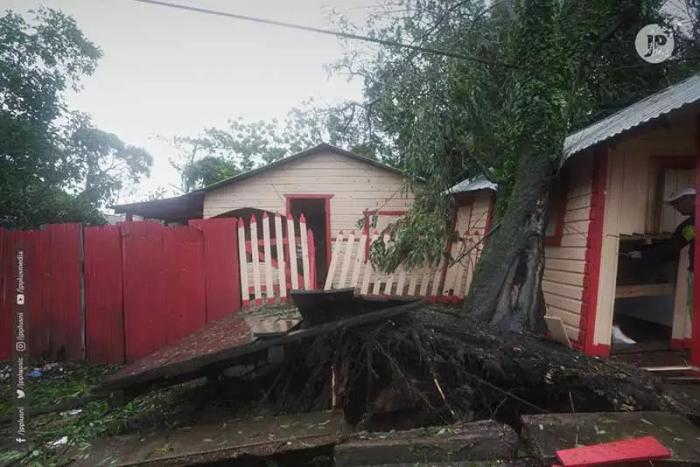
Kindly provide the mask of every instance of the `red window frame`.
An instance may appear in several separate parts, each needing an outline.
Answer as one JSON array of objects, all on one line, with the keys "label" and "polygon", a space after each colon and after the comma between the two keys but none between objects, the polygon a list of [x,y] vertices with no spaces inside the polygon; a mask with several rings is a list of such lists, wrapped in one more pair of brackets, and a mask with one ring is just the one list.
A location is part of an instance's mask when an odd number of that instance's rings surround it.
[{"label": "red window frame", "polygon": [[[563,230],[567,201],[567,196],[569,184],[565,177],[562,175],[559,180],[560,188],[558,195],[555,199],[551,199],[550,213],[554,211],[556,218],[548,220],[555,222],[555,227],[553,235],[546,235],[544,239],[544,244],[547,246],[561,246],[563,234]],[[553,206],[555,210],[552,209]]]}]

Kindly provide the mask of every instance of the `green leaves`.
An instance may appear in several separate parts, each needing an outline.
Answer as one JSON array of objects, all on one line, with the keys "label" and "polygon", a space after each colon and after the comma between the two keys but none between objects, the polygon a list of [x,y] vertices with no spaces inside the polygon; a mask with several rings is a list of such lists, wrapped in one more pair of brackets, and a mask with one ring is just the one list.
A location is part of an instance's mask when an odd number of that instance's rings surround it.
[{"label": "green leaves", "polygon": [[68,89],[79,90],[82,77],[92,74],[102,53],[99,48],[84,36],[73,19],[56,10],[42,8],[31,12],[29,21],[10,10],[0,18],[0,225],[13,227],[28,228],[51,222],[82,221],[92,223],[104,222],[98,209],[115,198],[125,181],[133,183],[148,173],[152,157],[142,149],[126,145],[115,135],[99,130],[92,125],[88,116],[68,111],[64,95]]},{"label": "green leaves", "polygon": [[187,192],[300,152],[324,142],[351,150],[366,157],[382,159],[389,163],[395,162],[392,156],[390,144],[379,135],[373,133],[371,123],[367,119],[367,109],[363,106],[350,102],[330,106],[320,105],[311,99],[291,109],[283,120],[249,121],[239,118],[229,119],[227,128],[205,128],[197,137],[175,137],[172,141],[178,156],[171,158],[171,163],[180,173],[183,191]]}]

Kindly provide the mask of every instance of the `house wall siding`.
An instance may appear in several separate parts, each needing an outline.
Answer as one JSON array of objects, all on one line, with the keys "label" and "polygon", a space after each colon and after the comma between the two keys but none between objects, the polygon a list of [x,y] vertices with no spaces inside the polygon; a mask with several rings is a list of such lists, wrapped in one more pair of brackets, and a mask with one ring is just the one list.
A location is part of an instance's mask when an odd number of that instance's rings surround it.
[{"label": "house wall siding", "polygon": [[405,177],[347,157],[328,152],[315,154],[220,188],[207,193],[204,202],[204,217],[209,218],[238,208],[251,207],[286,214],[286,195],[313,194],[328,194],[333,196],[330,200],[330,222],[331,236],[335,237],[339,231],[357,229],[357,221],[362,218],[364,209],[407,210],[415,197],[404,189]]},{"label": "house wall siding", "polygon": [[[468,292],[476,264],[483,248],[482,240],[490,222],[489,218],[492,214],[493,202],[493,191],[479,191],[470,196],[470,200],[457,208],[455,223],[455,228],[460,241],[452,243],[450,253],[453,258],[464,256],[459,263],[447,269],[445,275],[445,283],[453,292],[454,296],[464,297]],[[468,254],[465,253],[470,250]]]},{"label": "house wall siding", "polygon": [[567,180],[566,199],[561,241],[560,246],[546,246],[545,251],[545,266],[542,285],[547,310],[547,314],[561,318],[569,338],[578,341],[580,320],[583,301],[585,263],[588,233],[590,224],[593,165],[592,157],[587,154],[577,157],[569,162],[564,169],[563,178]]}]

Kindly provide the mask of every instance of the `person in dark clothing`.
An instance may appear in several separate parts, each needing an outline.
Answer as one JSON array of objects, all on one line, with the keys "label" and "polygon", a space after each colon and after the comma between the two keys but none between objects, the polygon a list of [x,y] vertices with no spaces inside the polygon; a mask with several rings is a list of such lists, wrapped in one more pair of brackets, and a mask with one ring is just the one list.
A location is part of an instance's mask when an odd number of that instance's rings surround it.
[{"label": "person in dark clothing", "polygon": [[690,187],[677,193],[666,201],[682,215],[688,216],[688,218],[678,225],[669,241],[657,244],[653,247],[639,252],[630,252],[629,256],[643,259],[646,264],[650,265],[659,264],[674,260],[685,246],[690,245],[688,252],[689,256],[688,269],[691,273],[694,269],[694,250],[695,228],[694,209],[695,211],[695,190]]}]

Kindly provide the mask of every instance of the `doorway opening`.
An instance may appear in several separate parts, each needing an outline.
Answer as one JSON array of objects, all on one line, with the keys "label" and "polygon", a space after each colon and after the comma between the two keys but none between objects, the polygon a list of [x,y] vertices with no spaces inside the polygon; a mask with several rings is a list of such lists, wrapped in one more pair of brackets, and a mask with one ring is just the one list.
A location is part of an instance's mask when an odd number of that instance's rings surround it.
[{"label": "doorway opening", "polygon": [[[686,188],[694,186],[695,172],[693,168],[675,165],[670,167],[657,163],[657,177],[653,202],[647,215],[647,231],[654,233],[620,235],[618,267],[613,320],[612,351],[617,355],[646,353],[645,361],[649,359],[649,353],[655,353],[654,363],[661,365],[670,364],[663,359],[674,358],[671,352],[683,348],[691,326],[692,301],[689,297],[693,289],[692,276],[689,272],[690,257],[688,245],[679,251],[673,246],[677,241],[672,241],[673,232],[688,218],[664,201]],[[641,257],[634,257],[633,252],[641,252]]]},{"label": "doorway opening", "polygon": [[306,220],[307,228],[311,229],[313,233],[316,253],[315,260],[317,283],[313,287],[320,287],[320,284],[324,284],[326,279],[328,264],[330,257],[329,251],[330,247],[330,199],[333,195],[286,195],[287,201],[287,212],[291,213],[294,218],[297,218],[303,214]]}]

